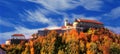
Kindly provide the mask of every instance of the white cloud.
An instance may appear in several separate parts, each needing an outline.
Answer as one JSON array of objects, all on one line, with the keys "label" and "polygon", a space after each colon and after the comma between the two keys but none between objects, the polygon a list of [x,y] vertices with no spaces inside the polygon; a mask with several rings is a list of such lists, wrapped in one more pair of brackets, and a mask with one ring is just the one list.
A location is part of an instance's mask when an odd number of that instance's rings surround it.
[{"label": "white cloud", "polygon": [[51,0],[53,1],[49,0],[29,0],[27,1],[34,2],[40,4],[44,6],[48,9],[61,10],[65,10],[66,9],[75,7],[77,4],[73,4],[75,3],[71,0]]},{"label": "white cloud", "polygon": [[113,9],[108,13],[107,13],[103,15],[114,19],[119,18],[120,18],[120,7],[118,7]]},{"label": "white cloud", "polygon": [[120,34],[120,27],[118,27],[106,26],[106,28],[107,28],[118,34]]},{"label": "white cloud", "polygon": [[[25,21],[25,19],[26,19],[27,21],[29,21],[29,22],[38,22],[38,23],[48,24],[48,26],[56,26],[57,25],[56,21],[54,19],[46,17],[46,14],[48,14],[49,13],[48,10],[45,11],[45,9],[44,10],[41,10],[41,9],[36,9],[35,11],[25,10],[24,14],[20,14],[20,16],[22,16],[23,17],[24,16],[24,21]],[[26,17],[26,18],[25,18]]]},{"label": "white cloud", "polygon": [[41,12],[37,11],[33,12],[31,11],[27,11],[28,16],[27,14],[28,17],[27,20],[32,22],[36,21],[36,22],[49,23],[51,21],[45,17]]},{"label": "white cloud", "polygon": [[[0,19],[0,25],[6,26],[9,27],[14,27],[15,25],[7,21]],[[0,18],[1,18],[1,17],[0,16]]]},{"label": "white cloud", "polygon": [[[66,10],[76,8],[76,7],[81,6],[88,10],[91,10],[96,11],[100,10],[101,7],[103,3],[101,0],[51,0],[53,1],[50,0],[26,0],[31,2],[37,3],[44,6],[46,9],[53,10],[53,11],[56,10]],[[25,1],[27,1],[25,0],[23,0]]]},{"label": "white cloud", "polygon": [[[26,10],[27,14],[26,15],[28,16],[28,20],[32,22],[37,21],[35,22],[40,22],[49,24],[51,22],[52,25],[54,24],[54,25],[58,23],[53,23],[52,24],[53,21],[56,22],[54,21],[56,20],[52,20],[52,18],[48,18],[44,16],[47,14],[51,14],[51,12],[53,12],[63,16],[64,17],[65,15],[65,18],[67,14],[66,13],[61,11],[62,10],[74,9],[75,8],[79,6],[81,6],[88,10],[91,10],[96,11],[100,10],[102,3],[102,1],[98,0],[51,0],[53,1],[49,0],[28,0],[27,1],[35,3],[36,3],[40,5],[43,5],[46,9],[41,8],[37,7],[39,8],[34,11],[30,11]],[[93,18],[92,16],[91,19]],[[25,1],[26,1],[26,0],[23,0]],[[90,20],[90,17],[89,18]],[[62,23],[63,25],[63,22]]]},{"label": "white cloud", "polygon": [[100,11],[101,8],[103,3],[101,0],[80,0],[80,5],[84,7],[85,9],[90,10],[96,11]]},{"label": "white cloud", "polygon": [[72,15],[74,19],[77,18],[89,19],[94,20],[100,20],[102,18],[98,17],[92,17],[90,16],[88,17],[84,15],[80,15],[72,14]]}]

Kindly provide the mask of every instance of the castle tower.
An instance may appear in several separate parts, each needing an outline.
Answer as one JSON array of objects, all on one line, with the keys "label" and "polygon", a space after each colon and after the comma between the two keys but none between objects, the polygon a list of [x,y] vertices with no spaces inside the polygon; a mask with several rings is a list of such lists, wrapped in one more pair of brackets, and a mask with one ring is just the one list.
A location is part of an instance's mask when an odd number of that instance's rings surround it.
[{"label": "castle tower", "polygon": [[68,24],[68,20],[65,20],[64,25],[65,26],[69,25]]},{"label": "castle tower", "polygon": [[76,18],[75,21],[73,23],[73,28],[77,28],[78,20]]}]

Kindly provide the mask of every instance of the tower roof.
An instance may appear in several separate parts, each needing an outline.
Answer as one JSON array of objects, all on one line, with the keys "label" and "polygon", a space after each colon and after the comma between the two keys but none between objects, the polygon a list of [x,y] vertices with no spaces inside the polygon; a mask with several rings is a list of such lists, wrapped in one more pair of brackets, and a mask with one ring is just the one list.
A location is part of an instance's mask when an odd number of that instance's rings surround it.
[{"label": "tower roof", "polygon": [[25,36],[22,34],[14,34],[11,36]]}]

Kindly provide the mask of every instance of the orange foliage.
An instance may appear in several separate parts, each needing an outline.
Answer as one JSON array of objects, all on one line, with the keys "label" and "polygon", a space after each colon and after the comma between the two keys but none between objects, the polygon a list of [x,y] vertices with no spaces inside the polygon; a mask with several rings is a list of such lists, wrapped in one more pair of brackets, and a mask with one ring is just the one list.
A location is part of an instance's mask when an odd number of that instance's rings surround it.
[{"label": "orange foliage", "polygon": [[87,54],[95,54],[93,51],[87,50]]},{"label": "orange foliage", "polygon": [[34,54],[34,49],[33,46],[30,50],[31,54]]},{"label": "orange foliage", "polygon": [[32,40],[28,41],[30,42],[30,46],[33,47],[33,41]]},{"label": "orange foliage", "polygon": [[88,49],[90,49],[91,44],[87,42],[86,47]]},{"label": "orange foliage", "polygon": [[84,32],[80,32],[79,37],[79,39],[82,39],[87,40],[87,37],[85,33]]},{"label": "orange foliage", "polygon": [[56,38],[52,38],[51,43],[55,43],[53,42],[57,39]]},{"label": "orange foliage", "polygon": [[99,40],[99,37],[97,35],[93,35],[91,38],[91,42],[92,40],[94,42]]},{"label": "orange foliage", "polygon": [[69,34],[75,36],[75,37],[78,36],[78,33],[76,29],[71,29],[73,30],[70,30]]},{"label": "orange foliage", "polygon": [[[22,42],[18,45],[22,45],[23,46],[23,50],[21,51],[25,51],[29,53],[30,54],[37,54],[41,53],[46,54],[52,53],[50,54],[71,54],[69,53],[74,54],[92,54],[99,53],[106,54],[110,54],[112,46],[111,48],[111,44],[115,43],[118,44],[120,43],[120,37],[116,37],[116,35],[107,34],[104,32],[108,31],[104,29],[97,29],[99,30],[91,29],[89,30],[91,31],[84,33],[86,32],[82,32],[82,30],[79,34],[77,31],[78,30],[72,29],[71,30],[67,30],[66,32],[57,35],[57,32],[56,31],[52,31],[48,34],[45,36],[39,36],[35,39],[31,39],[27,42],[26,43]],[[6,45],[2,45],[0,46],[5,47],[10,50],[14,50],[14,51],[17,50],[12,48],[14,47],[15,49],[15,45],[10,45],[8,48]],[[101,33],[96,33],[96,31],[99,32]],[[118,49],[120,46],[120,44],[118,48],[117,46]],[[22,48],[21,46],[20,50]],[[12,51],[8,51],[10,52]],[[59,52],[56,52],[57,51]],[[79,53],[80,52],[82,53]]]},{"label": "orange foliage", "polygon": [[110,54],[109,51],[109,47],[104,45],[102,46],[103,50],[102,48],[103,52],[103,54]]},{"label": "orange foliage", "polygon": [[1,44],[0,46],[3,48],[7,47],[6,46],[5,44]]}]

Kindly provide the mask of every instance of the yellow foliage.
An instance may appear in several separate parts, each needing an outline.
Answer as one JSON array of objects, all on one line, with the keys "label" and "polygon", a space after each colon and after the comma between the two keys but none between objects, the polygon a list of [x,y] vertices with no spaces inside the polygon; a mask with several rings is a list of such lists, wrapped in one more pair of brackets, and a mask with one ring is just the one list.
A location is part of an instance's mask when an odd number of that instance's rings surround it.
[{"label": "yellow foliage", "polygon": [[59,54],[65,54],[63,50],[59,50],[58,53]]},{"label": "yellow foliage", "polygon": [[45,52],[41,52],[40,54],[47,54]]},{"label": "yellow foliage", "polygon": [[95,54],[95,52],[90,50],[87,50],[87,54]]},{"label": "yellow foliage", "polygon": [[34,49],[33,46],[30,50],[31,54],[34,54]]},{"label": "yellow foliage", "polygon": [[86,47],[88,49],[90,49],[91,43],[87,42]]}]

